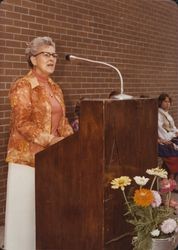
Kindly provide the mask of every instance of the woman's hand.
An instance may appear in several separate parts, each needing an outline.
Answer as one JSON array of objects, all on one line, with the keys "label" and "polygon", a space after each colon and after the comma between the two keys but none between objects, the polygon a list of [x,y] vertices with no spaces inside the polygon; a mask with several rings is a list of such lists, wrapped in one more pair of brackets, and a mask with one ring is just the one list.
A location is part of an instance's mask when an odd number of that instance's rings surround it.
[{"label": "woman's hand", "polygon": [[51,141],[49,145],[52,145],[64,139],[64,137],[60,137],[54,136]]},{"label": "woman's hand", "polygon": [[164,139],[160,139],[159,137],[158,142],[160,144],[164,144],[168,145],[172,144],[172,142]]}]

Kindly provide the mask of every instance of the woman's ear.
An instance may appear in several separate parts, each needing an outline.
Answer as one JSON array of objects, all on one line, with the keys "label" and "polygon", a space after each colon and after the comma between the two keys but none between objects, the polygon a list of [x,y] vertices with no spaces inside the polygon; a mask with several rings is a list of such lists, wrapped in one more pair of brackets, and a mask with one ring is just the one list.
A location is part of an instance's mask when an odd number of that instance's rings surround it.
[{"label": "woman's ear", "polygon": [[30,58],[31,62],[33,65],[34,66],[36,66],[36,57],[35,56],[31,56]]}]

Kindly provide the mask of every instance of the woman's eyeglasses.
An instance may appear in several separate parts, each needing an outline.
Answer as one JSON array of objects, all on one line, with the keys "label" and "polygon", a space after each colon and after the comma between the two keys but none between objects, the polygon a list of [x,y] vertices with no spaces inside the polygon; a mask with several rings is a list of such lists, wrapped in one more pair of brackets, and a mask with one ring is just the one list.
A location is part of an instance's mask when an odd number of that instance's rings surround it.
[{"label": "woman's eyeglasses", "polygon": [[43,52],[39,52],[41,53],[38,53],[32,56],[34,56],[35,57],[41,54],[46,58],[50,58],[51,56],[56,59],[58,58],[58,54],[56,53]]}]

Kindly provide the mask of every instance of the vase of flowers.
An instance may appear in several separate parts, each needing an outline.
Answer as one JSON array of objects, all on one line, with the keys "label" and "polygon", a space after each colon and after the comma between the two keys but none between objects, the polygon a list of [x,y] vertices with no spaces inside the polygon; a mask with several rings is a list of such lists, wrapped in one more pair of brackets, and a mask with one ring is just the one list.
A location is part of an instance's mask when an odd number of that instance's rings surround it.
[{"label": "vase of flowers", "polygon": [[[146,173],[149,177],[141,176],[136,176],[132,179],[128,176],[123,176],[116,178],[111,181],[111,189],[121,189],[123,196],[125,200],[127,210],[125,215],[127,222],[132,224],[134,227],[133,238],[133,242],[134,250],[172,250],[176,248],[177,240],[178,225],[177,216],[178,203],[174,200],[173,200],[171,195],[176,186],[175,180],[167,179],[168,174],[164,169],[157,167],[158,168],[148,169],[147,168]],[[131,185],[134,180],[134,186]],[[150,185],[148,185],[150,181]],[[130,189],[128,188],[130,185]]]},{"label": "vase of flowers", "polygon": [[172,237],[160,239],[152,238],[152,246],[151,250],[175,250],[176,244],[176,238],[177,237],[173,236]]}]

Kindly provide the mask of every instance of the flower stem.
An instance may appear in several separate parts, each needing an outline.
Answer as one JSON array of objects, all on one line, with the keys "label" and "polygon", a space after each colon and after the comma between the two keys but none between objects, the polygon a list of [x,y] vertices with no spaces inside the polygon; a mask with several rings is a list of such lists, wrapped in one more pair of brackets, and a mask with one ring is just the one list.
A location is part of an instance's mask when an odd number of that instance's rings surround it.
[{"label": "flower stem", "polygon": [[154,176],[154,178],[151,185],[150,190],[152,190],[154,184],[157,178],[157,176]]},{"label": "flower stem", "polygon": [[128,210],[134,219],[137,221],[137,220],[134,214],[133,213],[131,208],[128,202],[127,198],[125,194],[125,192],[126,191],[122,190],[124,198],[128,208]]},{"label": "flower stem", "polygon": [[167,197],[167,207],[170,207],[171,193],[169,190]]}]

